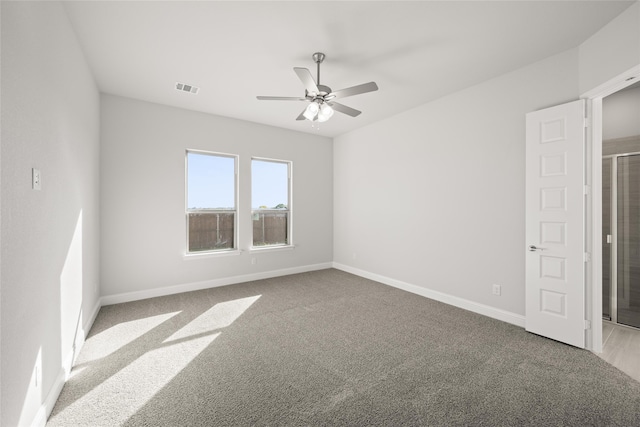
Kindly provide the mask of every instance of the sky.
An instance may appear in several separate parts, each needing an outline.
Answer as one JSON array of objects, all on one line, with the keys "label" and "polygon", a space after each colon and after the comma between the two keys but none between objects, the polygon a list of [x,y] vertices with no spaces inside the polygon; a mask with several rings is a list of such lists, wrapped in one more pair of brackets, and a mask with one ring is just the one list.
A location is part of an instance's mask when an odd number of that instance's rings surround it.
[{"label": "sky", "polygon": [[257,208],[261,206],[266,206],[271,209],[279,204],[288,205],[288,165],[285,163],[264,161],[252,160],[252,208]]},{"label": "sky", "polygon": [[[234,197],[234,169],[235,159],[231,157],[225,157],[189,152],[187,156],[188,162],[188,196],[187,207],[205,209],[235,208]],[[272,208],[280,204],[288,205],[288,167],[287,163],[252,160],[251,186],[252,190],[252,207],[257,208],[261,206]]]}]

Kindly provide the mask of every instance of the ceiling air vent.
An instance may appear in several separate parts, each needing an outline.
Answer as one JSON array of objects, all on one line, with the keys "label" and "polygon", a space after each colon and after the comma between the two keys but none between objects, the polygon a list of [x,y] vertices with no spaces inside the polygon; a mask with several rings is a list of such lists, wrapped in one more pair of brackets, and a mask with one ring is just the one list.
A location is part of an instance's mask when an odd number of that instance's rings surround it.
[{"label": "ceiling air vent", "polygon": [[178,81],[176,84],[176,90],[181,91],[197,94],[199,90],[199,88],[192,85],[180,83]]}]

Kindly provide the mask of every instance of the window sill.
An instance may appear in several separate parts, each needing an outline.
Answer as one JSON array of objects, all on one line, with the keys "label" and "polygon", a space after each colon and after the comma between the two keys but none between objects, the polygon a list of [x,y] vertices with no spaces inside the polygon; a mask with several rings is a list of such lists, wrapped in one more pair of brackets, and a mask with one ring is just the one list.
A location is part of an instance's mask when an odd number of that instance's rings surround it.
[{"label": "window sill", "polygon": [[188,260],[193,260],[200,259],[221,257],[232,256],[237,256],[241,255],[242,251],[237,249],[236,250],[220,251],[213,252],[191,253],[187,253],[183,254],[183,259]]},{"label": "window sill", "polygon": [[250,253],[265,252],[286,251],[295,249],[296,245],[275,245],[273,246],[255,247],[251,247],[249,250]]}]

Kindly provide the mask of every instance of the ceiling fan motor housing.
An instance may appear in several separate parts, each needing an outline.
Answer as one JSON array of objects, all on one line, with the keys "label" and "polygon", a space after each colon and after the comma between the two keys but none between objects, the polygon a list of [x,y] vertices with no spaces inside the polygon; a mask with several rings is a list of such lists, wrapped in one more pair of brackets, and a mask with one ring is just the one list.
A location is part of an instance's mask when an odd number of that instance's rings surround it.
[{"label": "ceiling fan motor housing", "polygon": [[310,93],[306,91],[306,97],[311,101],[319,99],[323,101],[327,101],[331,98],[333,98],[333,96],[332,96],[328,98],[324,98],[328,95],[332,93],[332,91],[330,87],[323,85],[317,85],[318,90],[320,91],[316,94]]}]

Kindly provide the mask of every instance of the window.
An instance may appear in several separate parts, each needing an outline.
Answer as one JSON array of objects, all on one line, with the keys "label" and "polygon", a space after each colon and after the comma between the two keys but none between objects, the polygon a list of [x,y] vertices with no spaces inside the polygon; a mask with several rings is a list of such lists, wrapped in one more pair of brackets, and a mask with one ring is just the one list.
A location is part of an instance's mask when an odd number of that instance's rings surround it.
[{"label": "window", "polygon": [[236,248],[236,228],[237,219],[236,204],[237,196],[236,170],[237,160],[235,156],[201,152],[187,151],[186,156],[187,183],[186,195],[187,253],[199,253],[203,252],[232,250]]},{"label": "window", "polygon": [[253,247],[279,246],[291,244],[291,221],[290,190],[291,162],[262,159],[252,159],[252,205],[253,233]]}]

